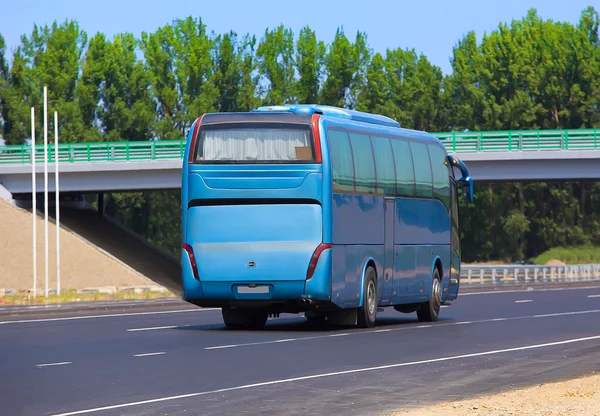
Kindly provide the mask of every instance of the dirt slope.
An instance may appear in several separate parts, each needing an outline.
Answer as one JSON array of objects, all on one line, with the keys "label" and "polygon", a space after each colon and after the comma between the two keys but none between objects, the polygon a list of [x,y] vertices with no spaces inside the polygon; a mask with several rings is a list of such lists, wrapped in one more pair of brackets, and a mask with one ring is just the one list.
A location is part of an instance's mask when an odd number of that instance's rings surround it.
[{"label": "dirt slope", "polygon": [[[157,284],[137,271],[104,253],[81,237],[61,227],[60,241],[61,257],[61,289],[78,289],[87,287],[106,286],[154,285]],[[32,217],[29,211],[12,206],[4,200],[0,200],[0,288],[21,289],[30,289],[32,285]],[[44,230],[43,214],[37,216],[37,288],[43,290],[45,277]],[[50,220],[48,225],[49,255],[49,288],[56,288],[56,226]],[[90,236],[98,234],[100,223],[90,227]],[[70,218],[69,213],[65,210],[65,224]]]}]

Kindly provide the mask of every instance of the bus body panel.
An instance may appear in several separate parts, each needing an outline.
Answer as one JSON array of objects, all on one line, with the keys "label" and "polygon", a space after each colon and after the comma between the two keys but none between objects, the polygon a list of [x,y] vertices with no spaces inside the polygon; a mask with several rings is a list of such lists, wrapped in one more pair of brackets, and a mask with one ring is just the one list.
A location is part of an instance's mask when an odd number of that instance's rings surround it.
[{"label": "bus body panel", "polygon": [[333,244],[383,244],[383,227],[384,223],[383,212],[383,197],[333,193],[332,218],[331,226],[332,230],[332,240]]},{"label": "bus body panel", "polygon": [[420,199],[398,198],[396,202],[396,218],[394,234],[396,244],[426,245],[450,245],[450,220],[447,208],[440,201],[424,199]]},{"label": "bus body panel", "polygon": [[[323,197],[321,202],[323,209],[323,222],[324,226],[323,233],[323,243],[334,244],[333,239],[333,231],[332,227],[333,219],[333,186],[331,174],[331,166],[329,146],[328,147],[327,141],[326,126],[323,117],[319,117],[317,126],[319,133],[322,158],[321,172],[322,172],[321,190]],[[333,289],[331,293],[333,294]]]},{"label": "bus body panel", "polygon": [[[219,198],[232,200],[241,198],[266,199],[288,198],[301,199],[311,199],[322,202],[322,174],[320,168],[310,165],[302,167],[305,169],[299,174],[297,170],[296,166],[293,170],[280,166],[265,173],[263,169],[255,168],[236,169],[232,166],[228,170],[222,169],[215,171],[209,168],[193,167],[188,174],[187,207],[195,200],[205,201]],[[288,178],[284,179],[289,184],[295,182],[294,186],[275,188],[265,188],[266,183],[271,180],[279,180],[282,185],[282,178],[289,175],[302,176],[294,179]],[[226,182],[225,178],[240,174],[245,176],[245,179],[233,179],[230,188],[225,188]],[[219,187],[214,187],[215,182],[220,182]],[[208,185],[212,179],[212,186]],[[209,176],[208,182],[205,176]],[[268,195],[264,192],[268,189]]]},{"label": "bus body panel", "polygon": [[321,209],[319,205],[302,205],[290,203],[278,205],[248,205],[193,207],[188,211],[189,222],[193,224],[187,231],[198,262],[198,269],[200,280],[239,281],[249,282],[269,280],[305,280],[307,268],[314,251],[321,241],[322,234]]},{"label": "bus body panel", "polygon": [[[356,255],[351,250],[349,246],[332,244],[332,259],[331,292],[332,302],[336,305],[340,307],[344,305],[344,291],[346,279],[346,275],[348,272],[352,273],[352,268],[347,267],[350,261],[350,267],[354,261],[355,263]],[[348,257],[348,251],[350,255]]]},{"label": "bus body panel", "polygon": [[184,295],[184,299],[194,299],[203,297],[202,285],[199,281],[194,278],[193,271],[188,253],[184,250],[181,250],[182,276],[182,287]]},{"label": "bus body panel", "polygon": [[304,282],[304,294],[303,298],[321,301],[331,301],[332,285],[332,271],[333,249],[326,249],[320,256],[312,278]]},{"label": "bus body panel", "polygon": [[395,245],[395,251],[396,255],[394,263],[394,279],[396,290],[396,295],[394,295],[392,302],[394,304],[411,303],[412,295],[409,289],[415,286],[417,278],[416,273],[416,247],[411,245]]},{"label": "bus body panel", "polygon": [[384,251],[383,244],[376,245],[357,245],[357,260],[358,268],[356,271],[358,284],[353,288],[356,301],[350,305],[358,307],[363,305],[364,297],[364,293],[363,289],[364,283],[364,277],[368,263],[372,261],[376,270],[377,280],[377,286],[378,292],[377,296],[378,300],[378,307],[384,301],[383,296],[383,278],[383,271]]}]

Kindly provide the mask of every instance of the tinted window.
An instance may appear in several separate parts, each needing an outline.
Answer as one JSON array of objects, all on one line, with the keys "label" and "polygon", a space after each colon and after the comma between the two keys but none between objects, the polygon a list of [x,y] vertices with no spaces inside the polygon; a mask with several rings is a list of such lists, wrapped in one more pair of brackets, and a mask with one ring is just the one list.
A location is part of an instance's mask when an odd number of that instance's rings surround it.
[{"label": "tinted window", "polygon": [[375,169],[372,150],[369,136],[364,134],[349,133],[354,161],[356,192],[369,192],[374,193],[376,180],[375,173]]},{"label": "tinted window", "polygon": [[387,196],[392,196],[396,194],[396,175],[394,163],[394,158],[392,152],[392,148],[389,139],[385,137],[371,136],[375,158],[377,181],[377,193],[386,195]]},{"label": "tinted window", "polygon": [[432,177],[431,166],[428,149],[426,144],[421,142],[410,142],[415,169],[415,174],[416,196],[423,197],[433,197]]},{"label": "tinted window", "polygon": [[397,183],[397,194],[403,196],[414,196],[415,192],[413,161],[411,154],[411,150],[408,142],[397,139],[392,139],[391,142],[396,171]]},{"label": "tinted window", "polygon": [[428,144],[428,145],[433,177],[433,184],[434,196],[442,201],[448,209],[450,207],[450,199],[449,176],[448,163],[445,151],[439,146]]},{"label": "tinted window", "polygon": [[311,134],[307,127],[290,127],[273,123],[269,124],[254,125],[242,124],[238,125],[228,124],[201,128],[195,159],[197,163],[299,163],[314,162]]},{"label": "tinted window", "polygon": [[333,178],[333,192],[346,192],[354,190],[354,167],[352,157],[352,153],[348,136],[345,132],[337,130],[328,129],[328,135],[331,159]]}]

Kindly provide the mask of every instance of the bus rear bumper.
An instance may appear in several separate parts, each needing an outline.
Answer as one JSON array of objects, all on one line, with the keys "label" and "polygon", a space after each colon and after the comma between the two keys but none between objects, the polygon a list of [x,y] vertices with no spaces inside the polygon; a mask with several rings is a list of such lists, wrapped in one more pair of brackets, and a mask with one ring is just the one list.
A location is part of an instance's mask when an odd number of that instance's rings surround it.
[{"label": "bus rear bumper", "polygon": [[188,289],[184,291],[183,300],[202,307],[232,307],[257,308],[284,313],[297,313],[308,310],[326,308],[331,307],[328,296],[324,299],[317,299],[323,296],[309,296],[305,294],[305,281],[281,281],[247,282],[195,281],[199,290]]}]

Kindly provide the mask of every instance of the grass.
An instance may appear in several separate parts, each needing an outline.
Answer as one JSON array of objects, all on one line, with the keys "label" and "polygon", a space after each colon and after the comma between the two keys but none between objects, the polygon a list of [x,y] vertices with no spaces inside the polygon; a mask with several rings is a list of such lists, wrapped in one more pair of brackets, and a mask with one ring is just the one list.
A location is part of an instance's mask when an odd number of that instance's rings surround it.
[{"label": "grass", "polygon": [[39,294],[34,300],[33,296],[25,291],[19,294],[11,294],[0,297],[0,305],[41,305],[76,302],[101,301],[124,300],[144,300],[149,299],[172,298],[176,296],[168,291],[161,292],[155,291],[149,291],[141,293],[116,293],[112,294],[104,293],[79,293],[75,290],[62,291],[61,295],[52,294],[47,297]]},{"label": "grass", "polygon": [[542,265],[546,264],[550,260],[559,260],[567,264],[581,264],[600,263],[600,247],[594,246],[580,246],[576,247],[557,247],[550,249],[531,260],[535,263]]}]

